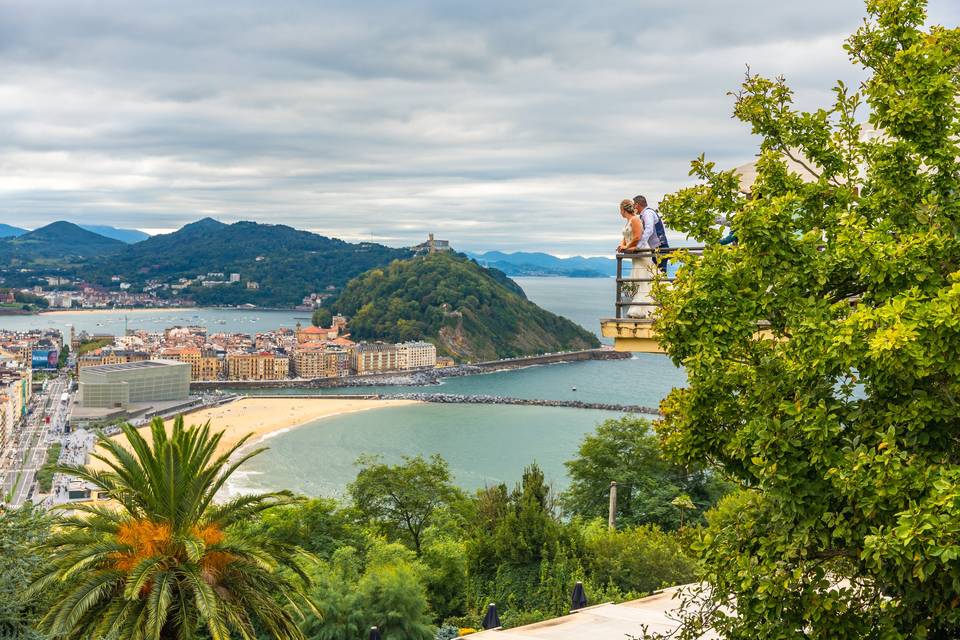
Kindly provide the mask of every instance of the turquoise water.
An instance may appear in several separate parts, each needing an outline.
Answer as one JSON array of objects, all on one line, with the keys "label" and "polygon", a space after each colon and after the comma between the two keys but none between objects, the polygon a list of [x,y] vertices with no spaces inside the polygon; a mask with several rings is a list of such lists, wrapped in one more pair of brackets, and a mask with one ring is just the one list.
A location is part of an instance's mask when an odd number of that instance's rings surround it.
[{"label": "turquoise water", "polygon": [[[654,406],[675,386],[683,386],[686,380],[683,370],[673,366],[666,357],[658,354],[637,354],[629,360],[591,361],[530,367],[517,370],[445,379],[441,385],[421,386],[389,386],[353,387],[334,389],[296,389],[282,390],[283,394],[312,395],[329,395],[341,393],[417,393],[426,392],[460,394],[495,395],[511,397],[552,399]],[[264,394],[276,394],[277,390],[262,390]],[[243,393],[255,394],[257,390],[244,390]]]},{"label": "turquoise water", "polygon": [[[489,405],[433,405],[427,404],[376,410],[320,420],[267,440],[270,449],[244,466],[234,488],[244,491],[287,488],[310,495],[341,497],[356,474],[355,460],[363,453],[382,454],[390,463],[399,461],[401,456],[438,453],[449,462],[457,484],[469,490],[501,482],[516,484],[525,466],[537,461],[557,491],[568,485],[564,462],[575,456],[579,443],[600,421],[620,415],[610,412],[557,408]],[[292,393],[314,393],[431,391],[470,394],[489,394],[529,398],[565,399],[656,406],[672,387],[685,385],[685,374],[662,355],[639,354],[628,360],[587,362],[531,367],[519,370],[448,379],[441,385],[428,387],[370,387],[334,390],[288,390]],[[597,333],[600,318],[611,315],[614,281],[606,279],[516,278],[532,301]]]},{"label": "turquoise water", "polygon": [[[398,461],[402,455],[439,453],[448,461],[459,485],[471,489],[498,482],[517,483],[525,465],[536,461],[559,490],[568,484],[563,462],[572,458],[582,437],[593,430],[598,422],[619,414],[575,409],[482,405],[415,405],[380,409],[321,420],[268,439],[270,449],[242,467],[235,489],[291,489],[312,495],[340,496],[357,471],[353,463],[361,453],[382,454],[388,461]],[[685,374],[662,355],[640,354],[628,360],[587,362],[533,367],[513,371],[447,379],[442,385],[430,387],[372,387],[321,391],[319,393],[431,391],[468,394],[487,394],[531,398],[564,399],[656,406],[672,387],[685,384]],[[170,325],[200,324],[212,331],[240,331],[252,333],[295,324],[305,312],[286,312],[191,309],[100,313],[80,312],[34,316],[0,317],[0,328],[74,327],[92,332],[122,334],[125,315],[130,329],[160,330]],[[516,278],[531,300],[547,309],[570,318],[591,331],[599,332],[599,318],[611,316],[615,282],[611,279]],[[319,391],[293,390],[289,393],[315,393]]]},{"label": "turquoise water", "polygon": [[573,457],[583,436],[593,430],[597,423],[620,414],[600,411],[536,407],[485,405],[433,405],[427,404],[378,409],[316,421],[267,440],[269,449],[244,465],[231,489],[241,491],[286,488],[309,495],[341,497],[347,484],[355,478],[357,471],[354,461],[363,453],[380,453],[387,462],[399,462],[402,456],[440,454],[448,462],[457,484],[468,490],[502,482],[512,487],[520,478],[523,468],[536,461],[558,491],[568,485],[563,462]]}]

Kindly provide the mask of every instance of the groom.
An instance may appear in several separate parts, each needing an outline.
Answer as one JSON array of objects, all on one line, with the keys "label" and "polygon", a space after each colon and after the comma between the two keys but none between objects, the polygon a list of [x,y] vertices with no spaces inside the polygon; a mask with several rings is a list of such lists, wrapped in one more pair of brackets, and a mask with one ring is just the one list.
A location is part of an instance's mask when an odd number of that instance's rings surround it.
[{"label": "groom", "polygon": [[[664,250],[669,247],[661,217],[657,211],[648,206],[647,199],[642,195],[638,195],[633,198],[636,211],[641,218],[643,228],[643,232],[637,247]],[[662,272],[667,273],[667,258],[660,257],[658,250],[653,256],[653,261]]]}]

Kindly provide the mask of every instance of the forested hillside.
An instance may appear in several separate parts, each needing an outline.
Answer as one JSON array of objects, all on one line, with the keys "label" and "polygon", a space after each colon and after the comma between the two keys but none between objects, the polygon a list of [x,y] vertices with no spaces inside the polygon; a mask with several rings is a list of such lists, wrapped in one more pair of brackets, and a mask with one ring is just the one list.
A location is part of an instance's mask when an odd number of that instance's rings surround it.
[{"label": "forested hillside", "polygon": [[381,339],[387,341],[428,340],[436,344],[440,352],[460,358],[480,360],[600,346],[596,336],[567,319],[544,310],[528,300],[518,285],[497,270],[483,268],[465,257],[448,253],[436,254],[395,262],[386,267],[374,269],[351,281],[332,305],[332,309],[349,317],[352,334],[357,339]]},{"label": "forested hillside", "polygon": [[[369,269],[410,255],[410,251],[369,243],[353,244],[287,226],[240,222],[229,225],[206,217],[169,234],[158,235],[126,247],[108,260],[93,263],[85,276],[97,282],[108,282],[111,275],[117,274],[137,285],[152,279],[168,282],[181,278],[193,278],[209,273],[240,273],[242,283],[205,288],[198,285],[190,288],[183,293],[202,305],[250,303],[271,306],[294,306],[304,295],[330,287],[341,287],[351,278]],[[260,289],[252,290],[245,286],[250,281],[258,283]]]}]

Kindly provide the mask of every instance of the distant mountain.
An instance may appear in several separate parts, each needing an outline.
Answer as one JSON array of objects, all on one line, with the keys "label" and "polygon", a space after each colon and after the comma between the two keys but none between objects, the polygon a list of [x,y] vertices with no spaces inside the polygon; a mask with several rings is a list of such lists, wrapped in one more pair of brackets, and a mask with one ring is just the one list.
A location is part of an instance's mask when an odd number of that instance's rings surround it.
[{"label": "distant mountain", "polygon": [[[350,279],[371,268],[385,265],[394,259],[410,257],[411,251],[404,249],[395,249],[372,243],[353,244],[285,226],[244,222],[227,224],[205,217],[172,233],[152,236],[138,243],[126,246],[108,260],[93,261],[84,271],[84,277],[95,282],[108,283],[113,274],[134,285],[143,285],[148,281],[175,282],[181,278],[217,281],[228,279],[231,273],[239,273],[241,282],[203,287],[198,283],[184,290],[184,295],[203,305],[230,305],[251,303],[263,306],[295,306],[307,294],[343,287]],[[248,288],[247,282],[257,282],[258,289]]]},{"label": "distant mountain", "polygon": [[381,339],[387,341],[428,340],[436,344],[440,353],[471,360],[480,360],[600,346],[595,336],[570,320],[546,311],[528,300],[519,286],[498,270],[484,268],[464,256],[447,251],[395,262],[386,267],[373,269],[352,280],[330,307],[350,317],[351,335],[357,339]]},{"label": "distant mountain", "polygon": [[19,236],[24,234],[28,232],[28,230],[24,229],[1,223],[0,224],[0,238],[13,237]]},{"label": "distant mountain", "polygon": [[117,252],[125,246],[122,242],[86,230],[70,222],[58,221],[18,236],[0,239],[0,264],[8,265],[45,264],[59,264],[74,263],[113,254]]},{"label": "distant mountain", "polygon": [[128,244],[132,244],[147,239],[150,235],[135,229],[129,229],[117,228],[105,225],[85,225],[81,224],[80,227],[87,230],[109,238],[112,238]]},{"label": "distant mountain", "polygon": [[614,276],[616,272],[616,263],[614,259],[599,257],[580,257],[560,258],[546,253],[536,252],[524,252],[506,253],[498,251],[490,251],[483,253],[466,253],[481,265],[498,269],[510,276],[555,276],[578,277],[607,277]]}]

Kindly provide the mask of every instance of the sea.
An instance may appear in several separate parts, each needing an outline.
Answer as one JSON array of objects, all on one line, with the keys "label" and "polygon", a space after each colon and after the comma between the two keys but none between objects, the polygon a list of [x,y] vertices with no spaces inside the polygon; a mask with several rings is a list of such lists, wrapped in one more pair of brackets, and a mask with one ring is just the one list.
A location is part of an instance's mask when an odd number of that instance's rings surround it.
[{"label": "sea", "polygon": [[[512,486],[518,482],[525,466],[536,462],[557,491],[569,484],[564,463],[575,457],[579,444],[601,421],[620,417],[619,413],[568,408],[490,405],[448,405],[426,404],[384,408],[322,419],[269,437],[264,444],[270,448],[244,465],[235,476],[230,492],[288,489],[308,495],[341,497],[358,470],[354,462],[363,454],[377,454],[393,464],[408,456],[440,454],[448,463],[456,483],[468,491],[500,482]],[[629,360],[593,361],[528,367],[523,369],[447,379],[436,387],[374,387],[315,390],[290,389],[283,393],[390,393],[431,390],[460,394],[490,394],[525,398],[572,399],[594,402],[656,406],[672,388],[686,384],[685,373],[660,354],[636,354]],[[202,325],[210,331],[239,331],[251,333],[310,322],[305,312],[215,309],[173,309],[99,312],[78,311],[26,316],[0,316],[0,328],[56,327],[66,334],[71,326],[92,333],[122,334],[125,328],[156,330],[175,325]],[[514,278],[533,302],[599,333],[599,318],[612,315],[615,283],[611,278]]]}]

